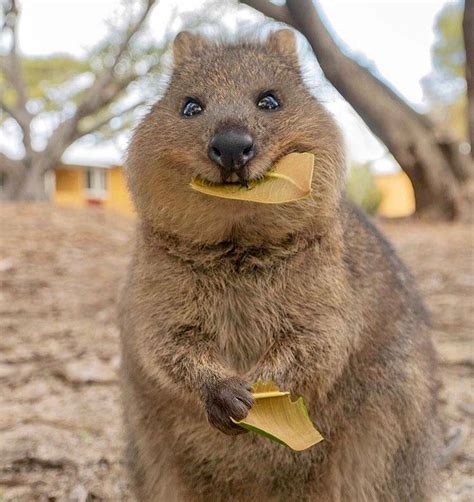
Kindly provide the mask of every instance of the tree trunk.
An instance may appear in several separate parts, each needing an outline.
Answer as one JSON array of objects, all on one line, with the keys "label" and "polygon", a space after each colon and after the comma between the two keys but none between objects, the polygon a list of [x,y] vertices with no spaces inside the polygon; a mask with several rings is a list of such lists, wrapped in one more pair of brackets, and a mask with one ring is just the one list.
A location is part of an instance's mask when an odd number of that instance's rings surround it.
[{"label": "tree trunk", "polygon": [[9,175],[5,177],[3,189],[0,194],[0,200],[7,201],[44,201],[49,199],[49,194],[47,194],[45,190],[44,175],[39,175],[36,173],[29,171],[20,177]]},{"label": "tree trunk", "polygon": [[12,160],[2,155],[0,158],[0,172],[3,172],[5,176],[3,189],[1,193],[1,200],[16,201],[44,201],[49,199],[49,194],[46,193],[45,180],[45,174],[56,167],[55,159],[50,159],[41,153],[34,155],[29,166],[26,166],[24,162]]},{"label": "tree trunk", "polygon": [[310,44],[326,77],[361,117],[375,135],[379,137],[411,180],[415,194],[417,215],[438,219],[453,219],[469,217],[470,213],[466,186],[472,183],[473,175],[472,159],[460,153],[457,142],[449,138],[440,137],[430,121],[410,107],[402,98],[369,71],[341,51],[329,32],[321,18],[316,5],[310,0],[287,0],[285,5],[277,5],[264,0],[240,0],[245,3],[280,21],[286,22],[302,32]]},{"label": "tree trunk", "polygon": [[0,151],[0,173],[2,177],[2,187],[0,191],[0,200],[10,200],[14,199],[15,194],[21,185],[21,181],[23,176],[24,166],[21,161],[11,159],[2,153]]},{"label": "tree trunk", "polygon": [[471,157],[474,158],[474,0],[465,0],[465,4],[463,20],[463,29],[466,59],[466,78],[467,86],[468,108],[468,119],[469,137],[471,148]]},{"label": "tree trunk", "polygon": [[336,44],[310,0],[288,0],[287,4],[290,14],[311,45],[327,78],[353,107],[370,128],[384,143],[410,179],[413,185],[416,201],[416,212],[420,215],[427,215],[432,218],[454,219],[466,216],[469,211],[465,200],[463,186],[472,176],[472,165],[467,165],[467,160],[460,154],[456,156],[447,154],[452,148],[456,149],[458,145],[452,145],[446,148],[446,142],[438,138],[433,126],[426,118],[415,111],[388,87],[363,67],[342,52]]},{"label": "tree trunk", "polygon": [[41,172],[31,170],[26,173],[21,185],[16,192],[14,198],[21,201],[44,201],[49,199],[49,195],[45,192],[45,182],[44,178],[45,174]]}]

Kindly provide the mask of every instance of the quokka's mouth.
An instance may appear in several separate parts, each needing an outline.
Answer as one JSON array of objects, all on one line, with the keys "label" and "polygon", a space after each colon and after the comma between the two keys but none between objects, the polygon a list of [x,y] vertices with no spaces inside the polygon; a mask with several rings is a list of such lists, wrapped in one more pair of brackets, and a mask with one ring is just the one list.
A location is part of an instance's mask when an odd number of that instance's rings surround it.
[{"label": "quokka's mouth", "polygon": [[250,180],[247,179],[238,175],[236,172],[232,173],[230,177],[218,184],[228,185],[226,184],[235,184],[243,186],[247,186]]},{"label": "quokka's mouth", "polygon": [[311,185],[314,163],[314,155],[310,153],[292,153],[280,159],[260,180],[250,180],[244,184],[240,182],[213,183],[198,177],[194,178],[190,185],[193,189],[206,195],[237,200],[270,204],[279,204],[303,199],[311,194]]},{"label": "quokka's mouth", "polygon": [[266,175],[260,178],[249,180],[228,180],[221,182],[215,182],[199,176],[192,179],[191,185],[194,189],[194,185],[205,186],[211,188],[216,188],[216,189],[228,187],[231,188],[240,189],[240,188],[249,190],[254,188],[257,184],[265,182]]}]

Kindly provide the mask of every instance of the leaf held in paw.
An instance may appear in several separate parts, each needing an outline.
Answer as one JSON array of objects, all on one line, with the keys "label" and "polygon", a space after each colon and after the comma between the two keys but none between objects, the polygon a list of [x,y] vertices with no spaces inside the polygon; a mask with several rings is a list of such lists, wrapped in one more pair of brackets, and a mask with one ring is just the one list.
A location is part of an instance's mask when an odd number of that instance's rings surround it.
[{"label": "leaf held in paw", "polygon": [[265,175],[263,179],[249,182],[247,187],[232,183],[213,184],[197,177],[192,180],[190,186],[195,190],[204,194],[223,198],[271,204],[276,204],[295,201],[307,197],[311,192],[311,184],[314,165],[314,155],[310,153],[291,153],[280,159],[270,171]]},{"label": "leaf held in paw", "polygon": [[255,402],[245,419],[234,422],[247,429],[284,445],[296,451],[302,451],[320,442],[323,438],[320,433],[316,430],[309,417],[307,410],[301,397],[294,402],[290,400],[289,392],[281,392],[273,382],[258,382],[252,387],[252,392]]}]

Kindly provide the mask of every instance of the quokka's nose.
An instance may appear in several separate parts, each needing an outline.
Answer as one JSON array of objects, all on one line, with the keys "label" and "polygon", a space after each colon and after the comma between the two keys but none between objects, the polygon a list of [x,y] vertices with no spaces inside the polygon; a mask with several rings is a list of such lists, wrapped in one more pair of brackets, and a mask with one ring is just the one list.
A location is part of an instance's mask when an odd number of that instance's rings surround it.
[{"label": "quokka's nose", "polygon": [[248,132],[236,129],[226,129],[225,131],[217,132],[211,139],[208,149],[208,157],[219,166],[222,176],[224,180],[234,172],[240,175],[244,166],[255,156],[256,151],[253,138]]}]

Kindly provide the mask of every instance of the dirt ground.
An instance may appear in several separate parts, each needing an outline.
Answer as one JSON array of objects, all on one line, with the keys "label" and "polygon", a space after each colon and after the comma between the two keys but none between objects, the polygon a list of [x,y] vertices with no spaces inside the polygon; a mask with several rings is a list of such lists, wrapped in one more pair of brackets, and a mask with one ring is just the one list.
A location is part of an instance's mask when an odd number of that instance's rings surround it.
[{"label": "dirt ground", "polygon": [[[127,265],[134,221],[95,209],[62,209],[38,205],[0,205],[0,501],[69,501],[78,502],[130,500],[122,460],[121,424],[117,377],[119,363],[115,305],[117,290]],[[446,437],[452,449],[443,472],[439,501],[474,501],[474,439],[470,431],[474,410],[474,401],[472,392],[474,308],[473,231],[469,226],[405,222],[381,224],[415,275],[433,316],[435,340],[439,351],[443,387],[441,393],[443,415],[447,426]]]}]

